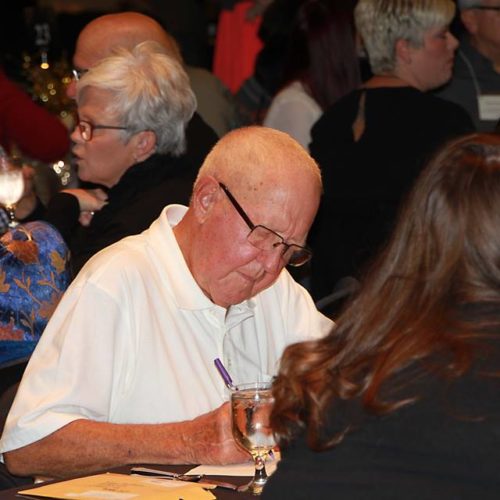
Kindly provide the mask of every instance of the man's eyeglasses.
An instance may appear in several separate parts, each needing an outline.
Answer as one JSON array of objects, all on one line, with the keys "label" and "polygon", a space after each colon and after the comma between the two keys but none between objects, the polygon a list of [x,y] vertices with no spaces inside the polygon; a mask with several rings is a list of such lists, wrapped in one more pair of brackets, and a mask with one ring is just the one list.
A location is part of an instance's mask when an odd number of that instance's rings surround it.
[{"label": "man's eyeglasses", "polygon": [[89,70],[87,69],[80,69],[82,70],[77,69],[73,68],[75,69],[72,69],[72,73],[76,81],[79,81],[84,74]]},{"label": "man's eyeglasses", "polygon": [[279,234],[264,226],[254,224],[226,186],[219,181],[219,185],[226,195],[236,210],[250,229],[247,239],[252,245],[261,250],[266,251],[271,251],[279,246],[283,246],[282,255],[283,261],[288,265],[295,267],[302,266],[310,260],[312,256],[312,252],[309,248],[295,244],[287,243]]},{"label": "man's eyeglasses", "polygon": [[83,139],[87,142],[91,140],[93,136],[93,131],[97,129],[102,129],[123,130],[127,130],[127,127],[119,126],[106,125],[92,124],[86,121],[80,120],[77,126]]},{"label": "man's eyeglasses", "polygon": [[487,10],[500,11],[500,5],[498,6],[491,6],[480,5],[472,7],[472,9],[481,10]]}]

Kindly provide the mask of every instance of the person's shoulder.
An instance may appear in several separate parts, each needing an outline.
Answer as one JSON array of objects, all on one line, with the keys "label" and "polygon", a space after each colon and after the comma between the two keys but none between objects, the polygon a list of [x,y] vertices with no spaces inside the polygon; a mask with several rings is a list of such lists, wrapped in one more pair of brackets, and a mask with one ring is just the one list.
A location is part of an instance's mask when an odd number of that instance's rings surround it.
[{"label": "person's shoulder", "polygon": [[[305,90],[303,86],[300,82],[296,81],[286,86],[274,97],[264,120],[264,125],[273,127],[277,124],[276,128],[280,129],[284,124],[288,125],[285,131],[294,129],[295,121],[308,124],[310,119],[316,121],[322,114],[322,110],[316,101]],[[294,122],[290,124],[290,119]]]},{"label": "person's shoulder", "polygon": [[430,112],[429,119],[440,117],[445,120],[454,122],[455,124],[463,126],[466,130],[464,131],[473,131],[474,127],[471,118],[465,109],[460,105],[454,102],[433,94],[431,93],[424,93],[422,101],[422,105]]},{"label": "person's shoulder", "polygon": [[322,135],[324,132],[331,136],[331,126],[337,123],[344,125],[351,126],[352,121],[349,121],[349,117],[353,117],[356,113],[361,91],[359,88],[345,95],[325,110],[321,116],[312,128],[311,134],[313,137]]},{"label": "person's shoulder", "polygon": [[212,87],[221,88],[225,88],[225,87],[221,80],[213,73],[207,69],[202,67],[192,66],[186,66],[185,70],[190,80],[192,87],[196,84],[210,85]]},{"label": "person's shoulder", "polygon": [[86,263],[78,274],[77,279],[85,281],[85,280],[106,282],[111,277],[115,277],[121,275],[132,274],[149,262],[146,248],[148,244],[146,233],[142,233],[125,237],[101,250],[92,256]]},{"label": "person's shoulder", "polygon": [[322,116],[322,119],[327,120],[331,117],[335,116],[344,112],[348,110],[357,110],[357,106],[359,101],[360,96],[364,89],[356,89],[343,96],[325,110]]},{"label": "person's shoulder", "polygon": [[464,133],[474,131],[474,126],[468,113],[463,107],[456,103],[442,98],[430,92],[423,92],[417,89],[410,87],[400,87],[402,88],[392,89],[394,100],[399,99],[401,103],[401,107],[405,112],[410,120],[416,125],[420,123],[431,129],[445,125]]},{"label": "person's shoulder", "polygon": [[309,94],[305,91],[304,87],[300,81],[294,81],[282,88],[276,95],[274,99],[277,100],[281,100],[293,98],[305,98],[312,99]]}]

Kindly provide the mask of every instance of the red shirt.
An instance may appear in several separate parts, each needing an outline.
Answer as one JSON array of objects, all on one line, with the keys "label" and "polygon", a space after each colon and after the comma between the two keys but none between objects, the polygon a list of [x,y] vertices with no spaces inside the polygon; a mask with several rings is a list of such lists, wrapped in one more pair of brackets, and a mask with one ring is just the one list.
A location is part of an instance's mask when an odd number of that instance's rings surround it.
[{"label": "red shirt", "polygon": [[4,72],[0,69],[0,144],[9,151],[14,144],[25,154],[32,158],[47,162],[59,160],[65,157],[69,150],[70,143],[68,130],[60,120],[45,109],[32,101],[31,97],[15,84],[8,79]]}]

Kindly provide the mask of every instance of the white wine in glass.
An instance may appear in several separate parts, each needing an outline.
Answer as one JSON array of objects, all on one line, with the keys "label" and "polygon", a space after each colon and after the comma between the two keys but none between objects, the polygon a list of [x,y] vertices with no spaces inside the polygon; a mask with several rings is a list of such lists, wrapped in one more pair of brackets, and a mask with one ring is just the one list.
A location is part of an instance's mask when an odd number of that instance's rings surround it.
[{"label": "white wine in glass", "polygon": [[246,489],[255,495],[260,495],[268,477],[265,468],[265,461],[276,442],[270,425],[269,418],[274,401],[270,383],[254,383],[238,385],[238,390],[232,392],[231,397],[232,421],[232,430],[234,438],[239,445],[253,456],[255,467],[255,473],[254,477]]},{"label": "white wine in glass", "polygon": [[22,170],[22,166],[12,161],[12,160],[0,146],[0,203],[4,206],[8,213],[9,217],[9,227],[11,228],[15,227],[18,223],[15,218],[16,203],[21,199],[24,191],[24,179]]}]

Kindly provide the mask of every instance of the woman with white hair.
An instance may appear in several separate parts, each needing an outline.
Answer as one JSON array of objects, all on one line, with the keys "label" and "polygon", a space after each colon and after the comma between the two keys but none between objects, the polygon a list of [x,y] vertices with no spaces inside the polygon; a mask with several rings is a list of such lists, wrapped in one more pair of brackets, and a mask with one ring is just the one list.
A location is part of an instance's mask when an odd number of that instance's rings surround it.
[{"label": "woman with white hair", "polygon": [[[369,59],[373,76],[359,88],[338,101],[326,111],[313,128],[310,152],[322,167],[325,194],[312,241],[316,256],[312,265],[312,292],[317,299],[331,292],[336,282],[346,276],[361,277],[363,268],[390,232],[400,201],[410,187],[430,155],[445,141],[473,130],[471,119],[463,109],[455,104],[438,98],[427,92],[444,84],[451,76],[457,41],[448,30],[455,11],[454,3],[450,0],[360,0],[355,9],[355,22]],[[333,247],[330,243],[332,231],[337,242]]]},{"label": "woman with white hair", "polygon": [[125,236],[140,232],[148,227],[168,203],[188,203],[192,185],[197,173],[180,157],[186,147],[185,128],[196,108],[196,101],[187,76],[180,63],[165,53],[161,46],[153,42],[143,42],[131,50],[121,49],[83,74],[77,85],[78,123],[71,136],[80,180],[92,184],[93,189],[70,189],[57,194],[51,201],[46,219],[53,223],[62,233],[71,250],[73,271],[77,272],[94,253]]}]

